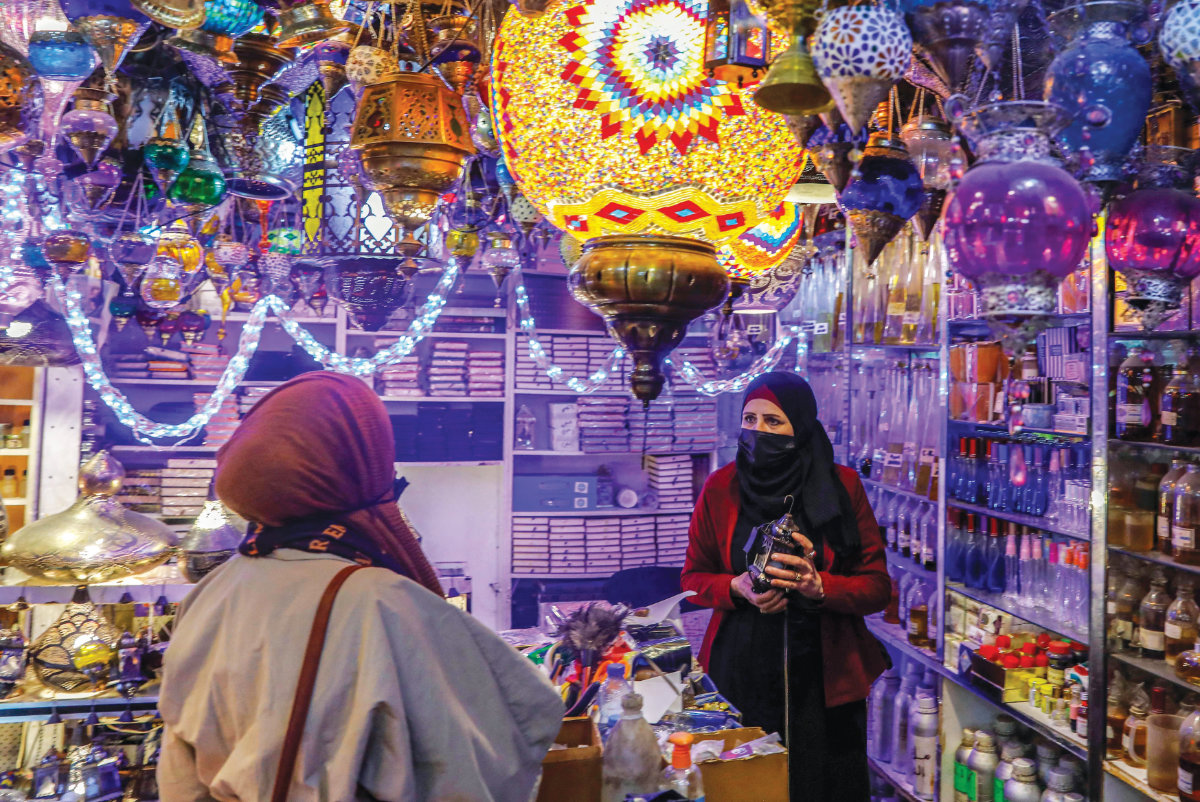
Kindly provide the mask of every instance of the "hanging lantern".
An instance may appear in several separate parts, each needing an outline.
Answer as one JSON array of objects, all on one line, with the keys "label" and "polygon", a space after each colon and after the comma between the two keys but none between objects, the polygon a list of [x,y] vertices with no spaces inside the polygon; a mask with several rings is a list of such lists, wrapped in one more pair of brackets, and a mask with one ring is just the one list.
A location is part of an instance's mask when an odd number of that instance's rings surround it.
[{"label": "hanging lantern", "polygon": [[230,234],[220,234],[207,252],[205,258],[206,269],[210,279],[219,293],[227,287],[237,271],[241,269],[250,261],[251,253],[247,244],[234,240]]},{"label": "hanging lantern", "polygon": [[497,290],[496,307],[502,306],[502,298],[501,293],[505,281],[515,268],[520,267],[520,256],[509,236],[503,232],[497,231],[488,232],[489,247],[483,255],[482,260],[483,265],[490,275]]},{"label": "hanging lantern", "polygon": [[290,278],[305,303],[319,316],[323,316],[327,296],[324,292],[324,277],[325,269],[323,265],[309,260],[301,259],[293,262]]},{"label": "hanging lantern", "polygon": [[831,129],[825,125],[817,129],[808,140],[808,152],[817,168],[826,178],[837,193],[841,193],[849,180],[853,167],[850,157],[851,152],[857,148],[853,133],[844,122]]},{"label": "hanging lantern", "polygon": [[[733,238],[779,206],[800,171],[802,152],[781,117],[765,112],[749,100],[750,90],[709,77],[703,63],[705,4],[691,0],[602,0],[587,3],[560,2],[534,21],[512,13],[505,17],[496,43],[491,82],[493,110],[507,166],[526,198],[555,226],[586,244],[569,280],[576,298],[604,317],[610,331],[634,356],[631,384],[637,396],[648,403],[663,387],[661,360],[681,339],[690,321],[723,301],[729,282],[717,261],[714,245]],[[656,37],[656,47],[621,47],[625,40],[643,42],[637,30]],[[634,61],[614,61],[616,51]]]},{"label": "hanging lantern", "polygon": [[901,14],[881,5],[860,5],[835,8],[824,15],[813,36],[812,55],[819,74],[852,131],[861,131],[879,105],[887,99],[892,87],[904,75],[912,56],[912,38]]},{"label": "hanging lantern", "polygon": [[60,230],[47,235],[42,246],[42,252],[45,260],[58,274],[64,282],[72,274],[83,269],[90,254],[90,241],[86,234],[71,230]]},{"label": "hanging lantern", "polygon": [[774,58],[767,74],[754,92],[753,99],[760,107],[781,114],[800,116],[819,113],[833,106],[832,98],[819,77],[807,42],[817,25],[816,16],[820,4],[811,0],[750,0],[749,7],[751,12],[766,19],[773,42],[784,43],[790,36],[790,44]]},{"label": "hanging lantern", "polygon": [[924,195],[921,207],[913,219],[913,225],[922,240],[928,241],[931,232],[941,215],[950,182],[950,171],[951,155],[954,145],[949,124],[942,119],[921,114],[912,119],[902,127],[899,135],[905,144],[921,179]]},{"label": "hanging lantern", "polygon": [[1078,268],[1094,229],[1088,201],[1080,185],[1053,159],[1051,141],[1066,121],[1063,111],[1052,104],[1027,100],[990,103],[967,115],[948,103],[947,110],[968,138],[978,159],[955,189],[946,206],[943,219],[945,249],[952,267],[973,282],[979,291],[982,317],[991,321],[1010,349],[1023,347],[1056,309],[1057,289],[1062,279]]},{"label": "hanging lantern", "polygon": [[745,0],[710,0],[706,28],[705,55],[705,68],[718,80],[735,83],[740,87],[756,84],[765,73],[769,63],[772,42],[765,19],[751,11]]},{"label": "hanging lantern", "polygon": [[1166,62],[1175,72],[1182,90],[1193,109],[1200,108],[1200,35],[1196,35],[1200,27],[1200,0],[1179,0],[1170,6],[1163,23],[1159,38],[1159,49]]},{"label": "hanging lantern", "polygon": [[1200,274],[1200,202],[1191,190],[1191,173],[1182,166],[1191,152],[1180,148],[1149,146],[1138,176],[1136,191],[1111,203],[1105,235],[1106,252],[1109,264],[1125,278],[1128,288],[1125,301],[1140,313],[1143,329],[1152,330],[1178,310],[1189,283]]},{"label": "hanging lantern", "polygon": [[440,196],[453,186],[465,158],[473,152],[465,116],[457,96],[432,75],[411,73],[365,88],[356,110],[350,147],[360,152],[363,171],[370,187],[380,193],[391,217],[408,231],[427,223]]},{"label": "hanging lantern", "polygon": [[970,80],[970,73],[977,46],[984,40],[988,30],[990,13],[987,4],[973,0],[937,0],[931,3],[918,0],[908,5],[906,14],[908,25],[917,44],[921,46],[935,72],[953,95],[966,91]]},{"label": "hanging lantern", "polygon": [[409,286],[409,280],[396,268],[394,260],[365,258],[360,260],[340,260],[329,288],[350,314],[353,322],[363,331],[377,331],[384,327],[389,318],[403,305]]},{"label": "hanging lantern", "polygon": [[181,337],[186,345],[192,345],[199,341],[209,326],[211,321],[207,314],[191,310],[186,310],[180,314],[178,319],[179,323],[178,328]]},{"label": "hanging lantern", "polygon": [[478,69],[481,57],[480,50],[470,38],[474,28],[474,20],[466,14],[445,14],[429,19],[430,51],[433,55],[432,62],[455,91],[462,94]]},{"label": "hanging lantern", "polygon": [[346,66],[351,47],[347,42],[335,39],[320,43],[314,49],[313,58],[317,65],[319,76],[326,98],[332,98],[349,85]]},{"label": "hanging lantern", "polygon": [[114,499],[120,490],[125,473],[123,467],[105,451],[91,457],[80,470],[78,499],[67,509],[32,522],[10,536],[0,547],[0,555],[8,564],[29,575],[53,584],[80,584],[105,582],[142,573],[164,563],[171,555],[176,538],[169,528],[154,518],[128,510]]},{"label": "hanging lantern", "polygon": [[120,165],[112,158],[105,158],[99,162],[95,168],[76,177],[70,184],[73,189],[73,200],[84,208],[86,217],[94,217],[108,203],[121,180],[122,175]]},{"label": "hanging lantern", "polygon": [[186,168],[176,179],[171,189],[169,197],[187,211],[197,213],[216,205],[225,196],[226,184],[222,171],[213,158],[208,142],[206,123],[202,115],[197,114],[194,119],[190,136],[189,160]]},{"label": "hanging lantern", "polygon": [[753,228],[725,243],[718,250],[718,260],[733,284],[730,311],[769,308],[777,311],[785,306],[795,292],[795,282],[799,277],[799,260],[792,258],[803,234],[801,205],[785,201],[778,209],[766,217]]},{"label": "hanging lantern", "polygon": [[54,698],[85,698],[98,695],[104,690],[110,664],[116,653],[115,645],[121,633],[104,616],[100,609],[90,600],[86,588],[81,588],[71,603],[67,604],[60,615],[31,645],[29,651],[29,662],[33,675],[42,686],[45,693]]},{"label": "hanging lantern", "polygon": [[351,23],[338,19],[329,11],[329,3],[318,0],[300,0],[294,3],[282,3],[278,16],[278,30],[279,46],[285,48],[297,48],[321,42],[351,29]]},{"label": "hanging lantern", "polygon": [[157,242],[156,255],[168,257],[178,262],[185,276],[189,276],[198,273],[204,263],[204,250],[197,239],[190,232],[182,221],[176,221],[165,231],[160,235]]},{"label": "hanging lantern", "polygon": [[1123,162],[1142,132],[1153,92],[1153,82],[1149,65],[1130,41],[1131,36],[1144,40],[1147,34],[1145,6],[1128,0],[1090,0],[1079,6],[1072,6],[1052,15],[1049,22],[1056,33],[1070,40],[1068,46],[1057,55],[1048,69],[1045,84],[1045,99],[1063,107],[1073,118],[1059,136],[1066,152],[1090,151],[1093,161],[1086,171],[1085,180],[1096,182],[1114,182],[1123,178]]},{"label": "hanging lantern", "polygon": [[63,12],[76,29],[95,49],[108,76],[114,76],[117,69],[133,46],[149,27],[151,20],[126,0],[60,0]]},{"label": "hanging lantern", "polygon": [[839,197],[839,202],[857,239],[864,249],[865,263],[871,267],[887,244],[891,242],[921,207],[924,197],[921,179],[902,140],[890,139],[885,132],[878,132],[870,137],[862,159]]},{"label": "hanging lantern", "polygon": [[233,48],[235,62],[226,67],[232,86],[231,93],[237,109],[244,114],[249,113],[259,101],[265,89],[271,85],[271,81],[292,61],[294,54],[292,50],[280,47],[275,37],[266,34],[248,33],[236,39]]},{"label": "hanging lantern", "polygon": [[215,88],[232,81],[224,65],[237,64],[238,60],[233,51],[234,41],[262,23],[263,15],[261,7],[252,0],[206,0],[204,7],[205,20],[199,29],[182,31],[166,42],[178,51],[181,57],[200,81],[210,88]]},{"label": "hanging lantern", "polygon": [[463,95],[463,105],[469,121],[472,141],[479,153],[494,158],[500,158],[500,145],[495,133],[491,112],[481,98],[485,93],[481,93],[477,87]]},{"label": "hanging lantern", "polygon": [[160,118],[155,136],[148,140],[143,149],[144,159],[157,188],[162,195],[168,195],[178,176],[187,166],[190,159],[190,154],[187,142],[183,139],[177,112],[173,106],[168,106]]},{"label": "hanging lantern", "polygon": [[31,37],[28,44],[30,62],[42,80],[74,81],[86,79],[94,69],[96,61],[96,52],[77,31],[48,30],[35,32]]},{"label": "hanging lantern", "polygon": [[130,290],[129,285],[123,285],[120,293],[113,297],[109,304],[109,310],[117,330],[122,331],[136,313],[139,307],[139,298]]},{"label": "hanging lantern", "polygon": [[224,161],[229,165],[226,187],[231,194],[256,200],[280,200],[293,196],[299,186],[302,146],[292,128],[291,113],[281,112],[262,121],[258,131],[251,137],[247,128],[256,121],[253,117],[220,130],[217,139],[227,157]]},{"label": "hanging lantern", "polygon": [[111,103],[116,96],[99,89],[82,87],[76,91],[74,108],[62,116],[60,130],[74,151],[89,169],[94,168],[100,157],[116,137],[118,126],[111,112]]}]

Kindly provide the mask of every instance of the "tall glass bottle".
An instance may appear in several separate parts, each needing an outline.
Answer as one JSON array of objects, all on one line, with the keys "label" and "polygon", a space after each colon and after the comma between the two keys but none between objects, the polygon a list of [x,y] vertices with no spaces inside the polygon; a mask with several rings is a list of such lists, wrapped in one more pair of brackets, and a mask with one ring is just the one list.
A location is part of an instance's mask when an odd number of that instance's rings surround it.
[{"label": "tall glass bottle", "polygon": [[1136,624],[1141,601],[1146,592],[1139,567],[1131,565],[1124,583],[1117,595],[1116,602],[1116,644],[1124,653],[1132,650],[1135,639]]},{"label": "tall glass bottle", "polygon": [[914,265],[907,247],[907,239],[901,234],[888,245],[876,265],[886,265],[887,274],[887,297],[882,342],[886,344],[900,344],[907,306],[907,287],[910,282]]},{"label": "tall glass bottle", "polygon": [[1180,729],[1180,752],[1177,784],[1179,797],[1187,802],[1200,802],[1200,709],[1192,711],[1183,722]]},{"label": "tall glass bottle", "polygon": [[971,512],[967,517],[967,540],[964,558],[964,584],[973,588],[982,588],[986,574],[987,565],[985,536],[981,536],[977,531],[976,516]]},{"label": "tall glass bottle", "polygon": [[1142,657],[1150,659],[1163,659],[1165,655],[1165,630],[1167,611],[1172,601],[1166,590],[1167,580],[1163,569],[1156,569],[1151,582],[1151,589],[1141,601],[1139,613],[1139,636]]},{"label": "tall glass bottle", "polygon": [[1177,482],[1185,473],[1187,464],[1183,460],[1175,459],[1161,481],[1158,488],[1158,513],[1156,519],[1156,547],[1159,552],[1165,555],[1172,555],[1171,538],[1171,530],[1174,505],[1174,495]]},{"label": "tall glass bottle", "polygon": [[1159,395],[1160,391],[1153,352],[1134,347],[1117,369],[1115,379],[1115,434],[1118,439],[1133,441],[1147,441],[1152,438],[1155,422],[1158,418]]},{"label": "tall glass bottle", "polygon": [[1175,665],[1180,655],[1189,650],[1200,636],[1200,607],[1196,603],[1191,577],[1181,577],[1175,593],[1175,599],[1167,609],[1167,622],[1165,627],[1167,660],[1168,664]]},{"label": "tall glass bottle", "polygon": [[923,649],[932,649],[934,645],[929,628],[930,591],[926,582],[916,581],[909,590],[907,603],[908,617],[908,640],[910,644]]},{"label": "tall glass bottle", "polygon": [[1188,465],[1183,476],[1176,481],[1175,487],[1172,534],[1172,548],[1175,562],[1188,565],[1200,565],[1200,546],[1197,542],[1197,529],[1200,529],[1200,469],[1193,465]]}]

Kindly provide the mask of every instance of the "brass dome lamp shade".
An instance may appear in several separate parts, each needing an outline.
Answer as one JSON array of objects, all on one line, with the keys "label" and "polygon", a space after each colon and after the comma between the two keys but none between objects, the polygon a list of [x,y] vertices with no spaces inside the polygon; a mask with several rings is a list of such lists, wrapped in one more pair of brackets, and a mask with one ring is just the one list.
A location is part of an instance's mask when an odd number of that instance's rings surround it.
[{"label": "brass dome lamp shade", "polygon": [[365,87],[357,107],[349,147],[359,152],[365,180],[369,188],[379,192],[390,216],[408,232],[428,223],[440,196],[454,186],[466,157],[474,152],[465,113],[460,98],[435,77],[424,73],[403,73],[389,80]]},{"label": "brass dome lamp shade", "polygon": [[775,58],[765,77],[755,90],[754,99],[756,104],[767,110],[786,115],[811,115],[826,111],[834,105],[832,96],[820,78],[807,44],[808,37],[816,30],[816,13],[820,4],[809,0],[751,0],[751,10],[764,16],[771,30],[778,32],[789,31],[791,41],[787,48]]},{"label": "brass dome lamp shade", "polygon": [[682,340],[691,321],[721,303],[729,293],[729,279],[717,260],[714,245],[678,236],[606,236],[584,243],[582,255],[568,277],[575,299],[594,308],[604,319],[611,334],[627,349],[635,364],[629,380],[633,394],[647,404],[659,396],[664,385],[661,360]]},{"label": "brass dome lamp shade", "polygon": [[284,4],[278,14],[278,47],[293,48],[315,44],[338,35],[351,29],[351,23],[337,18],[330,12],[327,0],[300,0],[300,2]]},{"label": "brass dome lamp shade", "polygon": [[0,548],[0,558],[8,565],[50,584],[84,584],[105,582],[143,573],[164,563],[172,554],[175,537],[169,528],[154,518],[130,511],[112,498],[120,491],[125,473],[122,465],[106,452],[100,452],[87,461],[80,470],[80,497],[65,510],[30,523],[8,538]]}]

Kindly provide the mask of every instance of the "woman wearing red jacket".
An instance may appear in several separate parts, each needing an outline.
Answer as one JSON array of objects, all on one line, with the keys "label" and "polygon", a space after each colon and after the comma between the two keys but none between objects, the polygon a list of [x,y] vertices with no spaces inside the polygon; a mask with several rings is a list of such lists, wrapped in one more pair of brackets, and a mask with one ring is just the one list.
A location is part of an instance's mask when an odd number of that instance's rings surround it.
[{"label": "woman wearing red jacket", "polygon": [[[785,735],[790,752],[791,802],[866,802],[870,794],[866,753],[866,699],[872,682],[887,667],[887,654],[866,628],[862,617],[885,609],[891,594],[882,538],[860,482],[852,470],[834,464],[832,446],[818,418],[815,397],[807,382],[792,372],[772,372],[759,377],[746,388],[737,460],[712,474],[702,490],[692,518],[681,588],[697,592],[691,601],[715,609],[699,659],[727,699],[743,713],[743,723]],[[787,496],[794,497],[792,513],[802,533],[795,535],[802,556],[779,555],[786,568],[767,567],[773,589],[755,593],[746,567],[753,559],[752,529],[788,512]]]}]

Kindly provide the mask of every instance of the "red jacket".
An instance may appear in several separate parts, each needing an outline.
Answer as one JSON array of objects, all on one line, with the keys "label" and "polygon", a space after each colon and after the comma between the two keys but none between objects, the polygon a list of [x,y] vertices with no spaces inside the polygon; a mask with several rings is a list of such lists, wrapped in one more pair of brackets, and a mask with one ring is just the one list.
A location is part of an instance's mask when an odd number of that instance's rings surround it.
[{"label": "red jacket", "polygon": [[[862,545],[860,561],[848,574],[820,572],[825,594],[820,621],[826,704],[827,708],[866,699],[872,682],[887,668],[883,648],[866,627],[862,617],[883,610],[890,599],[892,581],[886,570],[885,545],[861,483],[854,470],[837,465],[838,474],[847,489],[856,514]],[[681,580],[681,589],[697,592],[692,602],[715,609],[698,659],[707,670],[710,650],[725,611],[736,607],[729,587],[734,577],[730,561],[730,551],[739,505],[735,463],[731,463],[714,472],[705,483],[691,520],[688,547]],[[827,543],[823,547],[825,566],[833,566],[835,555]]]}]

